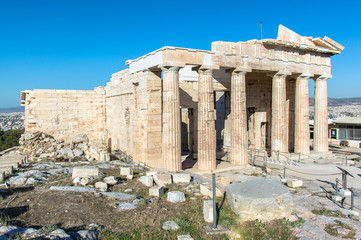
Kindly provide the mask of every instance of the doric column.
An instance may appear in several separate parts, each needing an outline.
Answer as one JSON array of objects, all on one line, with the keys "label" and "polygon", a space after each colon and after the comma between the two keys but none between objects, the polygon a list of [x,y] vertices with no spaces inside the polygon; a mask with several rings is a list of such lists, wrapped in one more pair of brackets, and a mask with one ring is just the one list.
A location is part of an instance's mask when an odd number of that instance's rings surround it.
[{"label": "doric column", "polygon": [[170,171],[178,171],[182,170],[181,159],[181,125],[180,108],[179,85],[179,67],[175,66],[162,66],[161,68],[163,72],[163,89],[162,93],[163,97],[162,102],[163,109],[162,116],[162,158],[163,166]]},{"label": "doric column", "polygon": [[327,97],[327,81],[329,77],[325,76],[321,76],[315,79],[315,91],[314,120],[314,152],[328,152],[328,120]]},{"label": "doric column", "polygon": [[215,117],[214,104],[213,79],[212,75],[213,69],[204,69],[201,67],[198,71],[198,168],[201,170],[212,170],[216,169],[216,138]]},{"label": "doric column", "polygon": [[294,153],[309,154],[310,150],[310,141],[309,118],[309,94],[308,81],[311,76],[306,74],[302,74],[296,79],[295,98],[295,125],[294,148]]},{"label": "doric column", "polygon": [[271,130],[271,141],[272,157],[277,159],[277,153],[273,151],[279,151],[280,153],[279,157],[282,158],[285,152],[288,152],[287,133],[287,129],[288,125],[286,122],[286,78],[289,73],[282,72],[278,72],[273,76],[272,83],[272,117],[271,121],[272,125]]},{"label": "doric column", "polygon": [[247,149],[248,147],[247,123],[246,102],[246,71],[241,71],[233,70],[231,76],[231,136],[230,159],[232,164],[239,165],[245,167],[248,163]]}]

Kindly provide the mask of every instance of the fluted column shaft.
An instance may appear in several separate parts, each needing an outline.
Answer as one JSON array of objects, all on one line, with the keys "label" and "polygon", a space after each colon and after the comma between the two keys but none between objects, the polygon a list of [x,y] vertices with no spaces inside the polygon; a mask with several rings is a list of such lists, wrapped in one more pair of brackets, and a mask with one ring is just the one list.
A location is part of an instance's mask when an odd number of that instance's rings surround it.
[{"label": "fluted column shaft", "polygon": [[231,163],[236,165],[240,165],[244,167],[248,164],[247,151],[248,145],[247,124],[246,101],[246,72],[233,71],[231,77],[231,138],[230,157]]},{"label": "fluted column shaft", "polygon": [[323,76],[319,76],[315,81],[315,96],[314,119],[314,152],[328,152],[328,120],[327,97],[327,82],[328,78]]},{"label": "fluted column shaft", "polygon": [[[287,75],[282,73],[278,73],[273,76],[272,85],[272,113],[271,144],[271,150],[278,151],[282,153],[288,152],[287,133],[287,129],[288,125],[286,122],[286,79]],[[272,156],[275,158],[277,153],[272,152]],[[280,159],[282,156],[280,154]]]},{"label": "fluted column shaft", "polygon": [[198,138],[198,168],[201,170],[214,170],[216,167],[216,133],[215,122],[214,99],[213,84],[212,69],[202,70],[201,68],[198,72]]},{"label": "fluted column shaft", "polygon": [[295,100],[295,123],[294,152],[297,153],[306,154],[306,155],[310,153],[310,141],[309,118],[309,94],[308,81],[310,76],[305,75],[301,75],[296,79]]},{"label": "fluted column shaft", "polygon": [[162,67],[163,75],[163,88],[162,93],[163,97],[162,104],[163,108],[162,117],[162,158],[163,166],[170,171],[178,171],[182,170],[181,159],[181,127],[180,108],[179,85],[179,67]]}]

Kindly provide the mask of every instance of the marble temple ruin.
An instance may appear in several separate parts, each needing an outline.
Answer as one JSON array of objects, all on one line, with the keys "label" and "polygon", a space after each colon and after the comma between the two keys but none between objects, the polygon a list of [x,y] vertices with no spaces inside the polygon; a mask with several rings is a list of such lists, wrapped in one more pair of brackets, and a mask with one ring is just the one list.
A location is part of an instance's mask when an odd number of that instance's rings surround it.
[{"label": "marble temple ruin", "polygon": [[21,104],[25,106],[25,128],[27,132],[40,131],[62,139],[70,141],[75,134],[86,133],[93,144],[111,151],[119,150],[127,153],[136,161],[142,161],[152,167],[161,167],[173,171],[182,170],[182,155],[188,155],[196,159],[199,170],[212,170],[216,168],[216,159],[223,159],[235,165],[246,166],[248,162],[247,148],[267,150],[271,156],[281,153],[293,153],[310,154],[309,107],[309,79],[315,80],[315,111],[313,151],[319,153],[328,152],[327,80],[331,78],[331,66],[330,57],[341,52],[344,47],[328,37],[321,38],[303,37],[280,24],[277,39],[250,40],[243,42],[212,42],[211,51],[174,47],[164,47],[133,60],[125,61],[129,68],[113,74],[110,80],[105,87],[98,87],[93,90],[34,90],[21,92]]}]

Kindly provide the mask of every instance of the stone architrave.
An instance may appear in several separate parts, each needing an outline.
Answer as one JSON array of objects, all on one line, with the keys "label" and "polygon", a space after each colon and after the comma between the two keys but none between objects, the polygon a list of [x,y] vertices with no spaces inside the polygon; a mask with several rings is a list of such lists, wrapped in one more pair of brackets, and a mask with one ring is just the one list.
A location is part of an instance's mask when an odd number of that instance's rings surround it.
[{"label": "stone architrave", "polygon": [[162,121],[162,158],[163,166],[170,171],[178,171],[182,170],[181,161],[181,127],[180,108],[179,85],[179,66],[162,66],[161,68],[163,72],[163,98],[162,102],[163,106]]},{"label": "stone architrave", "polygon": [[282,72],[278,72],[273,76],[272,83],[272,119],[271,136],[271,140],[272,158],[282,158],[285,153],[288,152],[287,135],[287,129],[286,129],[288,125],[286,121],[286,77],[291,73]]},{"label": "stone architrave", "polygon": [[320,76],[315,79],[315,91],[314,122],[314,152],[328,152],[328,120],[327,97],[327,80],[330,78],[326,76]]},{"label": "stone architrave", "polygon": [[213,83],[213,78],[212,73],[214,69],[212,68],[203,68],[201,67],[198,71],[198,134],[198,169],[203,170],[214,170],[216,167],[216,136],[215,119]]},{"label": "stone architrave", "polygon": [[231,136],[230,157],[231,163],[236,165],[240,165],[244,168],[248,163],[248,158],[247,154],[248,142],[247,123],[246,102],[246,71],[241,71],[237,70],[232,71],[231,78]]},{"label": "stone architrave", "polygon": [[295,100],[295,123],[294,152],[303,154],[308,155],[310,152],[310,141],[309,118],[309,94],[308,81],[311,76],[306,74],[302,74],[296,79]]}]

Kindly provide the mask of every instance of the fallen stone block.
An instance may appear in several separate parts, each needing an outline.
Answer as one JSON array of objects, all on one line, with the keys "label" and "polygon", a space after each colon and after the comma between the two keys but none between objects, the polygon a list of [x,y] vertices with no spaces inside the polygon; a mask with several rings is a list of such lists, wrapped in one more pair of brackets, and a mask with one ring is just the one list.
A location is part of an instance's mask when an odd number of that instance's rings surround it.
[{"label": "fallen stone block", "polygon": [[203,210],[204,220],[209,223],[213,223],[213,200],[204,200],[203,203]]},{"label": "fallen stone block", "polygon": [[160,186],[164,186],[165,188],[166,184],[172,184],[172,179],[171,174],[167,173],[163,173],[165,174],[157,174],[153,176],[154,180],[155,183]]},{"label": "fallen stone block", "polygon": [[133,169],[130,167],[120,167],[120,175],[124,176],[133,175]]},{"label": "fallen stone block", "polygon": [[62,191],[80,192],[87,192],[92,191],[92,189],[88,187],[74,186],[51,186],[49,189],[49,190]]},{"label": "fallen stone block", "polygon": [[163,222],[162,229],[167,230],[175,230],[179,229],[179,226],[176,222],[172,221],[168,221],[164,223]]},{"label": "fallen stone block", "polygon": [[98,238],[98,231],[94,230],[81,230],[76,232],[71,234],[71,235],[73,238],[74,239],[82,239],[93,240],[97,240]]},{"label": "fallen stone block", "polygon": [[139,181],[148,187],[152,187],[153,185],[153,176],[144,176],[140,177],[138,181]]},{"label": "fallen stone block", "polygon": [[164,193],[164,187],[162,186],[153,186],[155,187],[151,187],[149,190],[149,196],[154,196],[159,197],[163,195]]},{"label": "fallen stone block", "polygon": [[4,171],[0,171],[0,181],[1,183],[4,182],[5,178],[5,172]]},{"label": "fallen stone block", "polygon": [[289,181],[287,181],[287,186],[293,188],[301,187],[303,185],[303,181],[301,180],[293,179]]},{"label": "fallen stone block", "polygon": [[185,196],[186,195],[182,192],[178,191],[170,191],[172,192],[168,192],[167,199],[167,201],[174,203],[184,202],[186,201]]},{"label": "fallen stone block", "polygon": [[136,198],[136,196],[134,195],[129,194],[120,192],[105,192],[101,194],[104,195],[110,198],[118,200],[128,200]]},{"label": "fallen stone block", "polygon": [[193,236],[192,238],[191,235],[179,235],[178,237],[177,235],[177,240],[194,240]]},{"label": "fallen stone block", "polygon": [[85,186],[89,184],[93,179],[94,178],[86,177],[85,178],[81,178],[80,183],[80,185]]},{"label": "fallen stone block", "polygon": [[77,177],[85,178],[88,177],[98,177],[99,175],[99,169],[96,167],[92,167],[86,166],[88,167],[75,167],[73,168],[72,177],[73,179]]},{"label": "fallen stone block", "polygon": [[190,183],[191,179],[191,178],[190,174],[184,173],[174,173],[173,175],[172,173],[172,178],[174,183]]},{"label": "fallen stone block", "polygon": [[117,210],[122,210],[120,211],[127,210],[132,210],[136,208],[136,205],[135,205],[131,203],[119,203],[118,206]]},{"label": "fallen stone block", "polygon": [[[200,184],[200,193],[205,196],[207,196],[211,198],[213,197],[213,192],[211,184],[207,183],[204,183]],[[216,186],[216,196],[219,197],[223,196],[223,192],[218,188]]]},{"label": "fallen stone block", "polygon": [[89,141],[89,140],[86,134],[79,134],[75,136],[74,136],[72,140],[72,142],[76,144],[79,143],[88,143]]},{"label": "fallen stone block", "polygon": [[105,177],[103,180],[104,182],[110,185],[114,185],[118,183],[118,179],[113,176],[107,176],[109,177]]},{"label": "fallen stone block", "polygon": [[81,180],[81,178],[80,177],[76,177],[75,179],[74,177],[73,184],[77,185],[80,184]]},{"label": "fallen stone block", "polygon": [[130,180],[132,180],[134,176],[132,175],[127,175],[126,178]]},{"label": "fallen stone block", "polygon": [[96,182],[95,184],[95,188],[99,189],[103,191],[107,191],[108,187],[108,184],[104,182]]},{"label": "fallen stone block", "polygon": [[291,215],[293,208],[293,200],[291,195],[289,192],[287,187],[280,183],[277,179],[271,178],[261,179],[238,183],[231,184],[227,186],[227,198],[232,210],[238,215],[241,221],[266,220],[280,219]]}]

